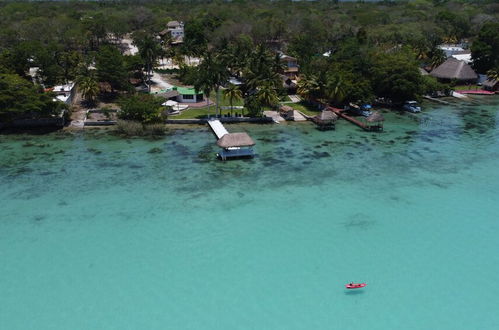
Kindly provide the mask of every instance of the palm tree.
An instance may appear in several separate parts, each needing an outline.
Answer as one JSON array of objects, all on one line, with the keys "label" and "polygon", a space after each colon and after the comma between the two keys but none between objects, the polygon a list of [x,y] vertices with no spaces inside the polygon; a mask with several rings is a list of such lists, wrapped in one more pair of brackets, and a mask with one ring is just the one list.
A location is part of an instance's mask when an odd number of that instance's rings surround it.
[{"label": "palm tree", "polygon": [[[208,51],[204,57],[202,62],[197,68],[197,76],[195,84],[196,89],[210,92],[213,90],[216,94],[216,114],[218,114],[219,106],[219,91],[221,86],[228,80],[229,74],[224,62],[214,52]],[[210,93],[208,93],[207,96],[208,98]]]},{"label": "palm tree", "polygon": [[341,76],[333,76],[328,79],[326,87],[326,94],[331,102],[335,104],[339,104],[345,99],[346,93]]},{"label": "palm tree", "polygon": [[486,72],[488,79],[493,80],[499,80],[499,67],[496,68],[492,69],[491,69]]},{"label": "palm tree", "polygon": [[77,78],[78,88],[82,94],[83,97],[88,104],[93,104],[96,98],[99,93],[99,86],[96,80],[91,76],[88,76],[84,77]]},{"label": "palm tree", "polygon": [[[161,47],[152,36],[147,36],[138,42],[139,55],[143,60],[147,75],[149,80],[155,64],[158,58],[162,52],[162,48]],[[148,86],[150,90],[150,83]]]},{"label": "palm tree", "polygon": [[231,111],[231,115],[232,115],[233,105],[233,101],[236,100],[241,100],[242,98],[242,92],[237,85],[230,83],[227,87],[223,92],[224,96],[229,99]]},{"label": "palm tree", "polygon": [[320,87],[316,77],[312,75],[308,76],[304,76],[298,81],[298,85],[297,92],[306,99],[310,100],[318,96],[319,90],[320,92]]},{"label": "palm tree", "polygon": [[277,105],[279,101],[278,95],[276,90],[275,87],[272,82],[263,82],[258,88],[256,93],[256,97],[259,102],[263,105],[267,105],[273,107]]}]

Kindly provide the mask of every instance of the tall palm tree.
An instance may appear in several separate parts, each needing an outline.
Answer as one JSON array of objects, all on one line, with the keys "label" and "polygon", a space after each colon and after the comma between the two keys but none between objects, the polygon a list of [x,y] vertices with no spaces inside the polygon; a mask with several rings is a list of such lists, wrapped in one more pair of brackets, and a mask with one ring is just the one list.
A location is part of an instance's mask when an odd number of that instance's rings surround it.
[{"label": "tall palm tree", "polygon": [[[195,84],[195,88],[198,89],[198,87],[205,91],[215,91],[216,95],[216,114],[218,114],[219,106],[219,92],[222,85],[225,84],[229,77],[229,73],[223,60],[210,50],[205,55],[202,62],[197,68],[197,76]],[[209,92],[206,96],[209,97]]]},{"label": "tall palm tree", "polygon": [[[145,69],[149,80],[155,64],[158,58],[162,54],[162,49],[159,43],[157,43],[155,39],[151,36],[147,36],[138,42],[139,55],[142,59],[144,63]],[[150,90],[150,83],[149,85],[148,85]]]},{"label": "tall palm tree", "polygon": [[236,100],[241,100],[243,95],[242,96],[242,92],[237,85],[230,83],[227,87],[223,92],[224,96],[229,99],[230,105],[231,110],[230,111],[232,116],[233,106],[233,101]]},{"label": "tall palm tree", "polygon": [[269,106],[274,107],[278,104],[279,100],[277,92],[272,82],[263,82],[258,88],[256,93],[256,97],[260,104]]},{"label": "tall palm tree", "polygon": [[85,76],[87,77],[81,77],[77,79],[78,88],[82,94],[83,97],[88,104],[93,104],[96,98],[99,93],[99,86],[97,82],[94,77],[90,76]]},{"label": "tall palm tree", "polygon": [[306,99],[310,100],[317,97],[320,90],[320,87],[316,77],[312,75],[308,75],[310,76],[304,76],[298,81],[298,85],[297,92]]},{"label": "tall palm tree", "polygon": [[343,83],[342,77],[340,76],[333,76],[328,79],[326,87],[326,94],[330,102],[334,104],[340,104],[344,100],[346,96],[346,92]]}]

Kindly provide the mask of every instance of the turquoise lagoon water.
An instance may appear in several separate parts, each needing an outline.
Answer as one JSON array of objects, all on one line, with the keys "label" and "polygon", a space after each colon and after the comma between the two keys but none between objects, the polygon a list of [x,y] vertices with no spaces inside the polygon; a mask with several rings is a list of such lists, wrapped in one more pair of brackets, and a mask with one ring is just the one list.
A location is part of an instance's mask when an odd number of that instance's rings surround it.
[{"label": "turquoise lagoon water", "polygon": [[[255,160],[220,162],[213,157],[217,149],[213,135],[203,126],[172,129],[166,137],[155,140],[117,138],[102,130],[42,135],[0,135],[0,265],[0,329],[439,329],[499,329],[499,289],[495,282],[499,273],[499,101],[497,97],[451,106],[425,106],[425,113],[417,116],[386,112],[386,131],[381,134],[363,132],[341,120],[335,131],[319,132],[307,123],[275,125],[229,125],[229,131],[248,131],[257,143]],[[365,281],[369,285],[363,290],[346,291],[343,284],[352,281]]]}]

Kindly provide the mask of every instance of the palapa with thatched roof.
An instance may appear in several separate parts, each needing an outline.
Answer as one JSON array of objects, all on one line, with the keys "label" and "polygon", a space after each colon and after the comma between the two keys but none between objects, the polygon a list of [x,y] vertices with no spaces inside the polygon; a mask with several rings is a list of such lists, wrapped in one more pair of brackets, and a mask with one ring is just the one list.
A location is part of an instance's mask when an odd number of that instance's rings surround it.
[{"label": "palapa with thatched roof", "polygon": [[252,139],[247,133],[241,132],[239,133],[230,133],[226,134],[221,138],[217,141],[217,145],[222,148],[227,149],[227,148],[242,147],[250,147],[255,145],[255,143]]},{"label": "palapa with thatched roof", "polygon": [[333,112],[329,110],[323,110],[325,111],[321,111],[321,113],[317,115],[312,119],[317,125],[319,129],[333,129],[338,118],[338,116]]},{"label": "palapa with thatched roof", "polygon": [[430,75],[439,79],[445,80],[447,81],[451,80],[466,81],[477,81],[478,76],[474,70],[468,64],[463,61],[458,60],[454,58],[449,58],[442,64],[433,70],[431,71]]},{"label": "palapa with thatched roof", "polygon": [[368,130],[375,131],[383,130],[383,128],[384,116],[378,111],[374,111],[370,116],[366,118],[366,126]]}]

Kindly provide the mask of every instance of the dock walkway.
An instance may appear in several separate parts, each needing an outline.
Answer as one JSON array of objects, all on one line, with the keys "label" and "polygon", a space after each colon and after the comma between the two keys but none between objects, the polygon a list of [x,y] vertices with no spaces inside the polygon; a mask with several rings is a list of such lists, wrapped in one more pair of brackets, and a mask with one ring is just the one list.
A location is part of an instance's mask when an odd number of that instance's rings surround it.
[{"label": "dock walkway", "polygon": [[332,106],[327,106],[327,109],[333,112],[338,115],[338,116],[347,120],[367,131],[369,131],[370,130],[368,126],[364,123],[354,118],[349,116],[344,113],[344,110],[338,108],[330,107]]},{"label": "dock walkway", "polygon": [[218,119],[214,119],[212,120],[208,120],[208,122],[207,122],[210,127],[215,135],[216,135],[217,139],[221,139],[224,135],[228,134],[228,132],[222,124]]},{"label": "dock walkway", "polygon": [[423,98],[424,98],[431,101],[436,102],[447,105],[451,105],[451,103],[446,101],[431,97],[426,95],[427,96],[423,96]]}]

